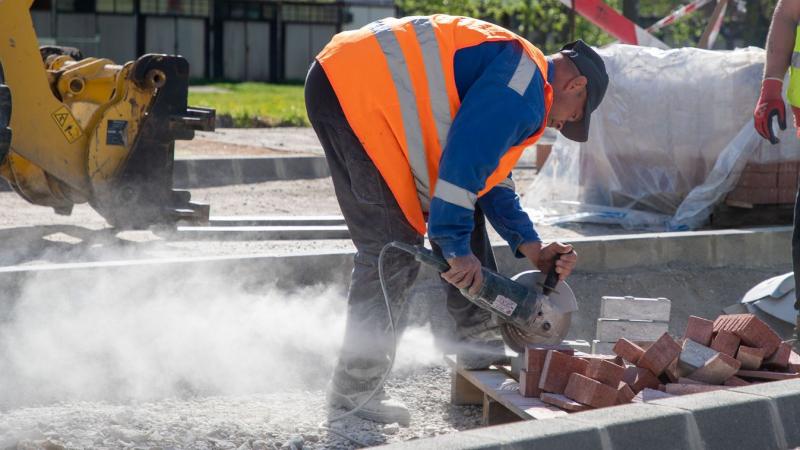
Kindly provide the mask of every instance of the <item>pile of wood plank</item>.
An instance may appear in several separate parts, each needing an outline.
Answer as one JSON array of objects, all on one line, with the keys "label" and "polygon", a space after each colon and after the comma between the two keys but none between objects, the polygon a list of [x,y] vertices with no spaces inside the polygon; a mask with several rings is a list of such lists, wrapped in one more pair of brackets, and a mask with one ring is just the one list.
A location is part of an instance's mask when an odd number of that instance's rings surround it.
[{"label": "pile of wood plank", "polygon": [[695,393],[784,379],[800,378],[800,356],[765,323],[752,314],[722,315],[713,321],[694,316],[690,317],[683,338],[676,340],[666,332],[653,342],[635,342],[621,337],[615,344],[612,355],[584,354],[563,346],[528,346],[519,378],[519,389],[522,396],[539,398],[544,402],[570,412],[679,395]]}]

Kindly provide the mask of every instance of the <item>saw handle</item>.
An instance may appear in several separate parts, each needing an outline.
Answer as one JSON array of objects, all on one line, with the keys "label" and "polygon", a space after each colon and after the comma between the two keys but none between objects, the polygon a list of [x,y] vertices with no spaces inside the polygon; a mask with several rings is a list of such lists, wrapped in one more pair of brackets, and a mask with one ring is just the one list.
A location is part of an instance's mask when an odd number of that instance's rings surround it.
[{"label": "saw handle", "polygon": [[547,275],[542,288],[542,293],[548,297],[555,289],[559,281],[559,276],[556,270],[556,263],[560,258],[560,254],[556,254],[556,255],[553,261],[553,265]]},{"label": "saw handle", "polygon": [[431,250],[421,245],[412,245],[397,241],[393,241],[390,245],[405,251],[413,256],[418,261],[434,267],[438,271],[443,273],[450,270],[450,266],[444,258],[437,255]]}]

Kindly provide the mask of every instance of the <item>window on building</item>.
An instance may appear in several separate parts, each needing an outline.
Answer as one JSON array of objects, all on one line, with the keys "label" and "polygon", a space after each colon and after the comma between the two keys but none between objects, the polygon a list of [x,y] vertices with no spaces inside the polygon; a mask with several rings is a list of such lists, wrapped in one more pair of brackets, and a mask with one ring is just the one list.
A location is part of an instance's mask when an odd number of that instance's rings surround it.
[{"label": "window on building", "polygon": [[201,16],[205,17],[209,15],[209,0],[141,0],[141,12],[145,14],[162,15],[174,15]]},{"label": "window on building", "polygon": [[134,9],[134,4],[133,0],[96,0],[96,8],[97,12],[104,13],[132,13]]},{"label": "window on building", "polygon": [[234,1],[225,3],[225,10],[224,14],[226,19],[255,20],[269,20],[274,18],[276,5],[271,3],[256,2],[248,1]]},{"label": "window on building", "polygon": [[338,23],[339,17],[339,6],[335,4],[299,4],[285,3],[282,10],[283,19],[287,21],[296,22],[325,23]]},{"label": "window on building", "polygon": [[[84,12],[88,13],[95,12],[95,0],[60,0],[56,2],[56,7],[58,11],[69,12]],[[47,2],[49,6],[52,3]]]}]

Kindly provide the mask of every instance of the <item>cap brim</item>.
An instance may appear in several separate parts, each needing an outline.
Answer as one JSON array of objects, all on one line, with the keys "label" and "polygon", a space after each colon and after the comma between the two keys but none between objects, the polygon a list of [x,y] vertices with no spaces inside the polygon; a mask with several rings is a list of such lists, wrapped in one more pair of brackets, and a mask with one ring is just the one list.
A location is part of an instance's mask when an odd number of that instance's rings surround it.
[{"label": "cap brim", "polygon": [[560,131],[562,135],[563,135],[569,139],[578,142],[586,142],[588,139],[588,133],[591,114],[585,110],[583,119],[578,122],[565,122]]}]

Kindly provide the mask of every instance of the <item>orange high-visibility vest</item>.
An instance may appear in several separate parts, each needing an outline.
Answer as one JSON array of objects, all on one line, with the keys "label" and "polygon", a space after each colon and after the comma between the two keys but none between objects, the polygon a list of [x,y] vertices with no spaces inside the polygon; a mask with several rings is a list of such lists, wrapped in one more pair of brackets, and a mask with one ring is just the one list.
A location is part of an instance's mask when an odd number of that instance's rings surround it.
[{"label": "orange high-visibility vest", "polygon": [[439,163],[451,124],[461,104],[456,85],[453,60],[457,50],[490,41],[517,40],[529,58],[523,56],[508,86],[522,94],[538,68],[544,80],[545,117],[541,128],[520,145],[510,148],[502,157],[497,168],[488,178],[483,189],[476,195],[444,181],[439,185],[442,191],[447,190],[450,197],[463,197],[463,202],[456,200],[451,202],[468,205],[493,187],[506,180],[525,148],[535,143],[543,132],[553,99],[552,88],[546,81],[548,65],[543,53],[526,40],[501,27],[475,19],[442,15],[425,17],[387,18],[358,29],[337,34],[317,57],[334,89],[348,122],[388,185],[409,222],[422,235],[427,231],[424,216],[437,185]]}]

